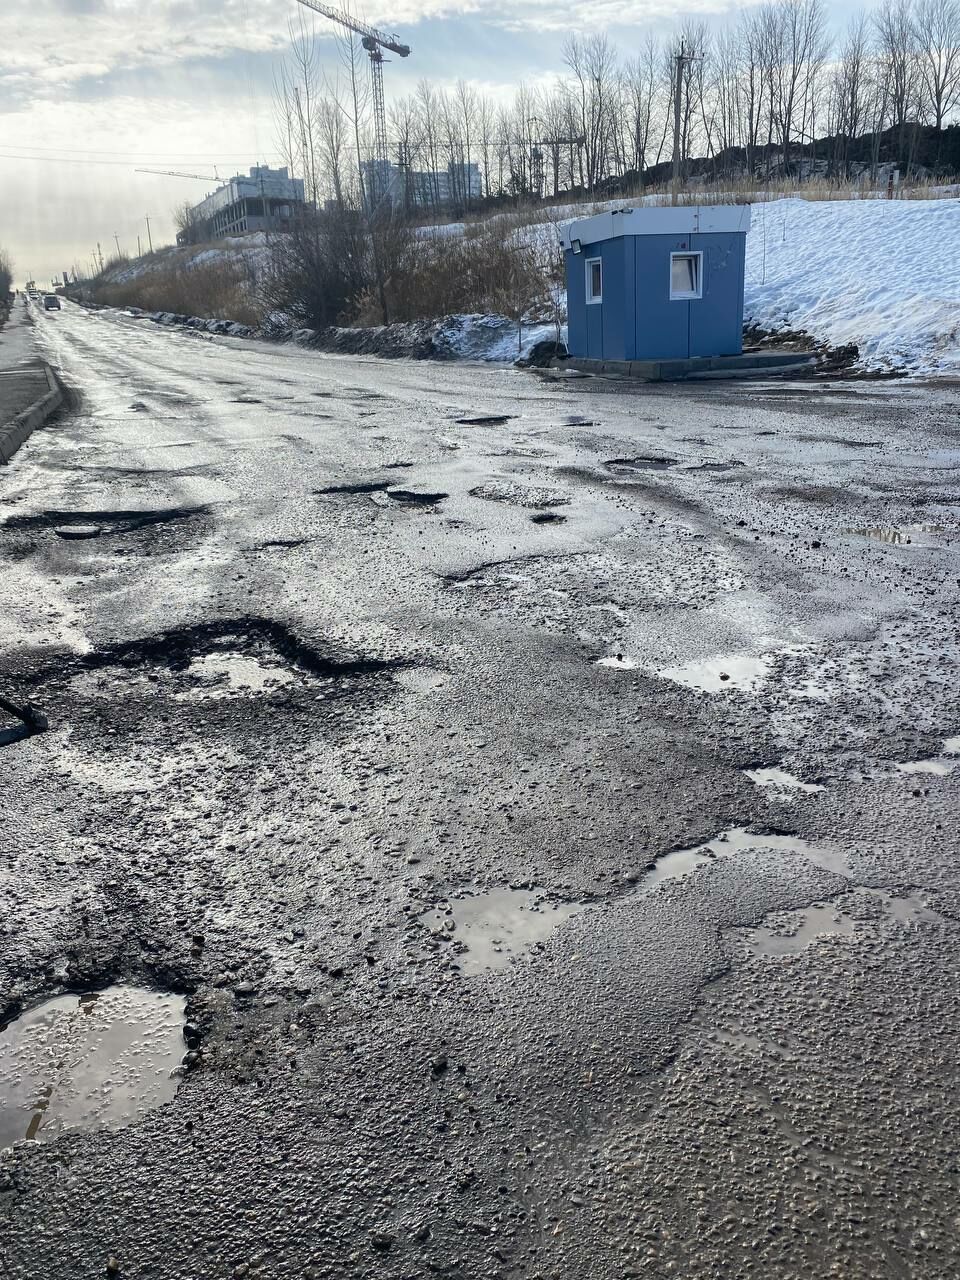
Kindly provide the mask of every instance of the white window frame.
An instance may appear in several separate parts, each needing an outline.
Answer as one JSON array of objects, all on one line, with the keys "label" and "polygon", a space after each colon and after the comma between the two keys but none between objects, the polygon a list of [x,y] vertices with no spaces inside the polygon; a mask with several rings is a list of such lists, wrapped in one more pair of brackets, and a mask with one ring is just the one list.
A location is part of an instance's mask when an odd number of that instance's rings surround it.
[{"label": "white window frame", "polygon": [[[585,259],[585,296],[587,305],[596,305],[602,303],[603,293],[603,260],[599,256]],[[593,295],[593,268],[596,264],[600,266],[600,294]]]},{"label": "white window frame", "polygon": [[[669,269],[669,294],[670,300],[694,300],[701,299],[703,295],[703,251],[679,250],[670,253]],[[675,258],[692,258],[698,259],[696,271],[697,288],[693,291],[675,291],[673,285],[673,263]]]}]

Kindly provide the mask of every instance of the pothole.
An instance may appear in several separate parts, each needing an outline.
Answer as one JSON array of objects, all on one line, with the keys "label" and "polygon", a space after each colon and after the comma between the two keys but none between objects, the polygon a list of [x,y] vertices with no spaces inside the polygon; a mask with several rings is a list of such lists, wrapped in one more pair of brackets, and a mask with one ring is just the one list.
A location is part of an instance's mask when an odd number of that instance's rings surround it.
[{"label": "pothole", "polygon": [[131,533],[146,527],[190,518],[208,513],[208,506],[176,507],[147,510],[91,510],[83,511],[49,510],[37,515],[10,516],[0,527],[4,530],[16,532],[34,532],[50,530],[63,539],[95,537],[105,532],[113,534]]},{"label": "pothole", "polygon": [[702,463],[685,468],[684,470],[692,472],[711,472],[720,473],[739,468],[744,467],[745,463],[740,460],[732,460],[724,462],[716,461]]},{"label": "pothole", "polygon": [[887,544],[918,545],[931,545],[932,539],[928,536],[945,533],[944,526],[934,524],[918,524],[907,526],[848,527],[841,529],[841,533],[857,535]]},{"label": "pothole", "polygon": [[373,481],[341,483],[322,487],[313,491],[315,496],[349,495],[365,495],[383,491],[389,488],[389,482],[381,480]]},{"label": "pothole", "polygon": [[98,537],[102,531],[101,526],[94,524],[77,524],[73,525],[61,525],[54,527],[54,534],[64,540],[86,540]]},{"label": "pothole", "polygon": [[389,500],[401,504],[417,506],[432,506],[447,498],[448,494],[442,491],[432,492],[398,488],[388,488],[385,495]]},{"label": "pothole", "polygon": [[489,426],[505,424],[513,419],[515,415],[507,414],[490,414],[486,415],[481,415],[458,417],[453,420],[460,425],[485,425]]},{"label": "pothole", "polygon": [[513,960],[534,945],[545,940],[565,921],[587,909],[584,904],[549,902],[542,890],[498,887],[482,893],[450,899],[446,904],[419,917],[438,941],[452,944],[461,970],[466,976],[507,968]]},{"label": "pothole", "polygon": [[677,466],[678,459],[669,457],[654,455],[642,456],[622,458],[614,458],[605,461],[604,466],[616,474],[628,474],[645,471],[661,471]]},{"label": "pothole", "polygon": [[0,1029],[0,1149],[24,1138],[50,1142],[67,1129],[121,1128],[172,1099],[178,1086],[184,1051],[185,999],[181,996],[118,984],[98,992],[58,996],[30,1009]]},{"label": "pothole", "polygon": [[779,793],[801,792],[810,794],[824,791],[825,787],[818,784],[806,783],[788,772],[775,767],[762,768],[745,770],[746,776],[758,786]]},{"label": "pothole", "polygon": [[250,617],[173,629],[143,639],[118,644],[73,659],[66,673],[61,666],[37,673],[32,682],[35,687],[68,676],[71,688],[87,698],[105,697],[115,701],[122,686],[130,697],[172,696],[176,698],[221,697],[233,694],[253,697],[296,684],[292,697],[305,707],[304,697],[313,701],[341,695],[344,689],[353,697],[358,691],[353,682],[402,670],[411,664],[404,658],[383,658],[325,652],[295,636],[285,625],[270,619]]},{"label": "pothole", "polygon": [[532,522],[539,525],[552,524],[557,524],[566,522],[567,517],[558,513],[551,511],[535,512],[530,518]]}]

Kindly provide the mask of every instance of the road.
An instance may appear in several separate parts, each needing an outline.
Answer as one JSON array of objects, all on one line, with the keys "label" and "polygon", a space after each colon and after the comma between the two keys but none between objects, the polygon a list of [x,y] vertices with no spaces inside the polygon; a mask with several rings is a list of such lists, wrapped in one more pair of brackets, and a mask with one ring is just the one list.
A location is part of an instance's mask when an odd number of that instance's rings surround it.
[{"label": "road", "polygon": [[[19,1144],[0,1158],[0,1274],[21,1278],[423,1277],[597,1280],[618,1277],[953,1277],[958,1274],[960,775],[958,397],[936,386],[741,384],[637,388],[487,367],[352,359],[180,332],[75,306],[38,318],[40,340],[76,396],[73,413],[35,435],[0,477],[0,625],[6,694],[42,708],[50,729],[30,736],[2,721],[4,837],[0,851],[0,1017],[62,992],[136,986],[186,998],[188,1066],[174,1094],[112,1127],[77,1127]],[[114,1063],[101,1043],[92,1078],[107,1090]]]}]

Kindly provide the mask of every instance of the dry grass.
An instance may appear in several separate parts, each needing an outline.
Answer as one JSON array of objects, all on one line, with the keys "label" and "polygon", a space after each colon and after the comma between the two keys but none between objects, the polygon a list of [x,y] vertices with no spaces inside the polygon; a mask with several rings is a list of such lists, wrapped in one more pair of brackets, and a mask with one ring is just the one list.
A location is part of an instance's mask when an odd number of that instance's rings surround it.
[{"label": "dry grass", "polygon": [[93,301],[113,306],[135,306],[150,311],[164,311],[213,319],[221,319],[256,326],[262,320],[262,309],[256,300],[253,276],[250,269],[240,262],[219,261],[191,266],[179,265],[171,269],[156,269],[124,282],[105,282],[93,284]]}]

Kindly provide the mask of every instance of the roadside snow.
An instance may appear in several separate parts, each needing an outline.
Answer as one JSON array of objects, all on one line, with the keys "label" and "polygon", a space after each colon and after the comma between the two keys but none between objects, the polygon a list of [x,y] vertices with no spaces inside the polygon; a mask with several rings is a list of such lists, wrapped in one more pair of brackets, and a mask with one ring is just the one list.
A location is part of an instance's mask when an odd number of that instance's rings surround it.
[{"label": "roadside snow", "polygon": [[762,328],[803,330],[834,347],[854,343],[860,348],[860,365],[869,368],[900,368],[916,375],[960,373],[960,201],[953,199],[929,200],[867,200],[815,202],[798,199],[785,199],[753,206],[753,223],[747,245],[745,317]]}]

